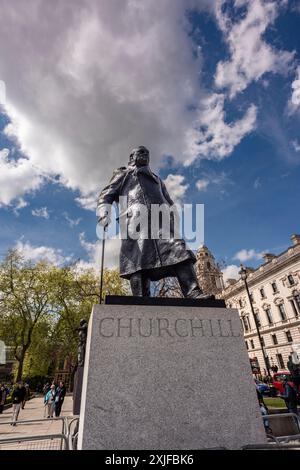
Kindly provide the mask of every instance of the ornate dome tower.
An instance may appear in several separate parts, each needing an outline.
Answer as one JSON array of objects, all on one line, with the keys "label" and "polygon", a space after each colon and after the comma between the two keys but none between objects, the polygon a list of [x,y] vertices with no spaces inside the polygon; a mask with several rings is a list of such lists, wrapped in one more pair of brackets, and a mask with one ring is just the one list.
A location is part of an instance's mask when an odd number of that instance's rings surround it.
[{"label": "ornate dome tower", "polygon": [[214,257],[208,248],[204,245],[199,248],[196,255],[197,259],[195,266],[196,271],[200,286],[205,294],[216,294],[220,292],[224,287],[223,280],[223,275],[218,265],[215,261]]}]

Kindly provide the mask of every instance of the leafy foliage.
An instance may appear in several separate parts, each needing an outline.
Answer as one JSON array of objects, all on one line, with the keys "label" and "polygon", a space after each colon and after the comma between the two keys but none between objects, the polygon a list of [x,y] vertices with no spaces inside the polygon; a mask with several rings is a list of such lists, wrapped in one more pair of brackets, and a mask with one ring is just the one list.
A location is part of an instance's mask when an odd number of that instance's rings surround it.
[{"label": "leafy foliage", "polygon": [[[87,271],[79,271],[74,267],[65,266],[61,267],[54,266],[44,261],[34,263],[25,260],[17,250],[10,250],[4,260],[0,265],[0,338],[12,348],[14,356],[17,362],[16,380],[21,380],[23,373],[27,376],[48,374],[66,364],[71,372],[75,370],[77,363],[77,348],[78,334],[76,329],[82,318],[89,319],[93,304],[99,303],[99,279],[93,270]],[[103,292],[122,295],[126,294],[126,285],[116,270],[104,270],[104,287]]]}]

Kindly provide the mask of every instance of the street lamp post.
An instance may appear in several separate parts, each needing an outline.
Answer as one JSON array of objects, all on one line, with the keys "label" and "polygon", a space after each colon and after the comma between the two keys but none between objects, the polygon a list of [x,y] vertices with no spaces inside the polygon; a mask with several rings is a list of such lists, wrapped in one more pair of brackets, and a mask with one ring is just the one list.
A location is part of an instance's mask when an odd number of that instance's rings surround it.
[{"label": "street lamp post", "polygon": [[262,337],[260,333],[259,326],[256,314],[255,314],[248,285],[247,280],[248,275],[246,269],[242,264],[239,273],[240,275],[242,280],[244,281],[250,305],[254,320],[258,337],[262,352],[265,365],[269,377],[271,376],[270,372],[269,361],[264,348],[263,346],[263,342]]}]

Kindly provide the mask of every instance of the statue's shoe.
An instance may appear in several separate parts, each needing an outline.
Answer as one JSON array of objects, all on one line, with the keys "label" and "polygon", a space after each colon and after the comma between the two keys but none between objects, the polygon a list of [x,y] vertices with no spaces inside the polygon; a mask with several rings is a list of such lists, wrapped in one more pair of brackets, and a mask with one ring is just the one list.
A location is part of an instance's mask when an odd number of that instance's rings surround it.
[{"label": "statue's shoe", "polygon": [[196,292],[194,292],[188,296],[188,298],[193,299],[204,299],[215,300],[215,295],[211,294],[207,294]]},{"label": "statue's shoe", "polygon": [[197,298],[204,299],[215,300],[215,295],[211,294],[201,294],[200,297]]}]

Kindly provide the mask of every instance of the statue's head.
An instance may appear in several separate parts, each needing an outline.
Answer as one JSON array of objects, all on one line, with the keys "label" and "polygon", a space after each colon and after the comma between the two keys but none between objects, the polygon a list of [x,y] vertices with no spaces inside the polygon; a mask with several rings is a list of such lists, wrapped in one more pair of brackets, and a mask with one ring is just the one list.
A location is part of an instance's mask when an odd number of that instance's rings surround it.
[{"label": "statue's head", "polygon": [[142,146],[136,147],[138,148],[133,149],[130,155],[129,162],[130,165],[134,165],[138,167],[145,166],[149,165],[150,157],[149,151],[146,147]]}]

